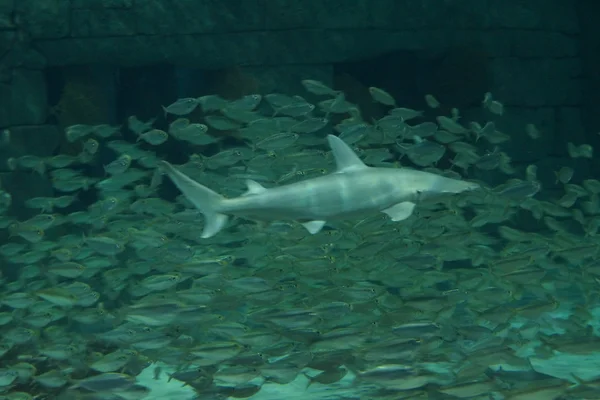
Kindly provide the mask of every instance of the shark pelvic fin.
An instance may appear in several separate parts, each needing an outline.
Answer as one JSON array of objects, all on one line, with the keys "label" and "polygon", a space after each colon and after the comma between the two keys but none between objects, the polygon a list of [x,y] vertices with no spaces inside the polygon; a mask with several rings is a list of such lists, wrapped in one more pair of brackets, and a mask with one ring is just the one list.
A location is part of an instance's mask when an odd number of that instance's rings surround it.
[{"label": "shark pelvic fin", "polygon": [[307,231],[311,234],[315,234],[321,231],[326,222],[327,221],[317,220],[306,222],[301,224],[307,229]]},{"label": "shark pelvic fin", "polygon": [[336,136],[328,134],[327,139],[335,160],[337,168],[337,173],[340,173],[358,170],[368,168],[360,159],[356,154],[343,140]]},{"label": "shark pelvic fin", "polygon": [[390,217],[392,221],[401,221],[406,219],[411,216],[415,207],[415,203],[410,202],[402,202],[394,205],[382,211]]},{"label": "shark pelvic fin", "polygon": [[257,182],[253,180],[248,179],[247,181],[246,179],[247,191],[242,195],[245,196],[256,194],[264,193],[267,189]]}]

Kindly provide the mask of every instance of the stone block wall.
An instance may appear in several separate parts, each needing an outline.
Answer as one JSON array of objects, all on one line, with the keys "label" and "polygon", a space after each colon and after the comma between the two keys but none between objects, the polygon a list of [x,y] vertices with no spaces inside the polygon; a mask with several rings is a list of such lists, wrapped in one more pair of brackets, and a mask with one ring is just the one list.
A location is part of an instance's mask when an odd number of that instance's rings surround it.
[{"label": "stone block wall", "polygon": [[[488,55],[494,83],[493,92],[520,121],[537,123],[546,136],[546,142],[534,151],[527,139],[516,138],[518,146],[529,147],[520,156],[526,163],[557,152],[555,139],[560,133],[574,142],[586,141],[582,120],[582,105],[591,94],[583,90],[584,65],[578,8],[585,8],[584,0],[329,0],[31,0],[1,0],[0,5],[0,129],[21,126],[44,126],[48,116],[47,92],[44,71],[46,67],[94,64],[109,64],[117,67],[168,64],[209,69],[240,66],[269,75],[273,71],[286,80],[286,68],[293,72],[293,80],[314,77],[325,80],[335,63],[376,56],[387,51],[402,50],[436,52],[471,43],[482,46]],[[286,83],[271,82],[272,86],[285,87]],[[526,136],[523,130],[515,134]]]},{"label": "stone block wall", "polygon": [[[580,110],[583,116],[583,124],[595,140],[600,140],[600,126],[600,85],[600,25],[596,16],[600,14],[600,2],[595,0],[581,0],[577,3],[581,35],[581,51],[580,56],[583,66],[583,74],[584,78],[582,91],[583,101]],[[594,162],[594,168],[600,168],[600,157],[595,157]]]}]

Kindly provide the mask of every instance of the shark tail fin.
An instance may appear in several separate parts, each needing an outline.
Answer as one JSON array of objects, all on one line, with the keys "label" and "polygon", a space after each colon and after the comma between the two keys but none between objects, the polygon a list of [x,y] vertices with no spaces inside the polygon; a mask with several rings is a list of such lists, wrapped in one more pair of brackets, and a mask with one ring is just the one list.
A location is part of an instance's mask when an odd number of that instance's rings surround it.
[{"label": "shark tail fin", "polygon": [[219,212],[220,206],[224,199],[224,197],[188,177],[166,161],[162,161],[159,165],[164,170],[171,180],[183,194],[205,217],[205,221],[203,231],[201,237],[206,238],[212,237],[216,234],[224,227],[228,220],[228,216]]}]

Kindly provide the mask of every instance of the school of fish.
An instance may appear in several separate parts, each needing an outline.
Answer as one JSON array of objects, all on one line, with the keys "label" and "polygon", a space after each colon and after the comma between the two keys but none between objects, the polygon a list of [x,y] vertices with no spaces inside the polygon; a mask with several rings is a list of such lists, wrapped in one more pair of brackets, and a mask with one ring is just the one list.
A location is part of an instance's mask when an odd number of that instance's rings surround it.
[{"label": "school of fish", "polygon": [[[600,377],[559,377],[540,372],[531,360],[545,360],[562,353],[584,355],[600,352],[600,341],[594,324],[600,296],[600,180],[578,175],[568,165],[556,167],[553,190],[543,190],[535,165],[518,165],[510,161],[510,138],[527,134],[533,147],[544,135],[531,123],[518,132],[501,132],[493,121],[508,117],[502,103],[485,93],[481,110],[492,121],[468,121],[454,108],[446,115],[433,95],[426,95],[427,110],[402,109],[385,89],[371,87],[368,94],[387,114],[371,121],[342,93],[317,80],[303,80],[304,96],[275,93],[228,100],[216,95],[178,99],[148,122],[131,116],[124,126],[76,125],[65,128],[65,141],[78,151],[45,157],[22,155],[4,160],[9,170],[42,175],[52,183],[52,195],[25,199],[26,217],[16,217],[11,193],[0,189],[0,273],[0,400],[56,399],[73,400],[150,399],[150,389],[136,378],[148,365],[160,363],[174,367],[166,379],[191,387],[201,400],[243,398],[259,399],[263,384],[285,385],[303,376],[309,386],[333,387],[351,374],[354,396],[347,393],[339,399],[388,399],[571,400],[600,398]],[[565,154],[572,159],[590,159],[594,149],[586,143],[568,143]],[[10,131],[3,131],[1,146],[10,146]],[[155,368],[156,378],[168,373]]]}]

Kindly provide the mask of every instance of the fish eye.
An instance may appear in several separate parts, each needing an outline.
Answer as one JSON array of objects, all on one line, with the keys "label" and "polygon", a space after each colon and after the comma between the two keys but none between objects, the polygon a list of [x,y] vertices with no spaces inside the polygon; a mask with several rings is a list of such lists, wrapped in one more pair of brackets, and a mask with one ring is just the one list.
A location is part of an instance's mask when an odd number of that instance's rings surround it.
[{"label": "fish eye", "polygon": [[223,258],[219,261],[220,266],[221,265],[229,265],[232,261],[233,263],[233,257],[228,256]]},{"label": "fish eye", "polygon": [[233,155],[238,156],[242,156],[242,153],[238,150],[237,150],[233,152]]}]

